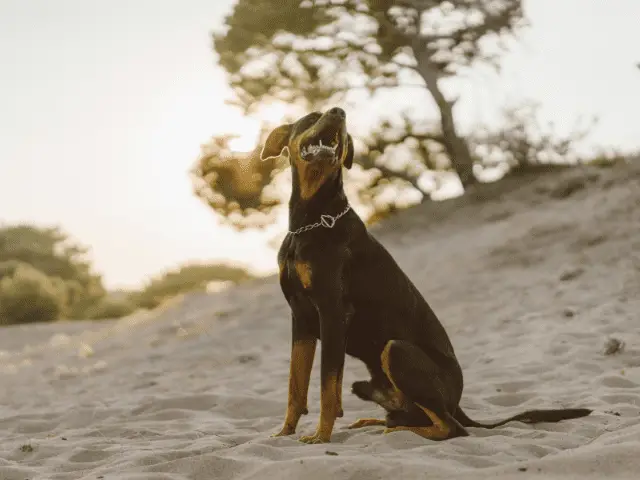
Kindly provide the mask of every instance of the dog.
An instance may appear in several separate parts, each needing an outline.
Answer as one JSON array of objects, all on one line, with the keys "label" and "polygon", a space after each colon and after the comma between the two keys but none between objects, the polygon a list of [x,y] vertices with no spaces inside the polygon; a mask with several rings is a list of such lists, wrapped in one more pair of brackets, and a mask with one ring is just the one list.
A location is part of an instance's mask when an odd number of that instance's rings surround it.
[{"label": "dog", "polygon": [[374,402],[386,410],[386,419],[367,418],[356,420],[349,428],[377,425],[386,427],[384,433],[407,430],[431,440],[442,440],[469,435],[465,427],[493,428],[511,421],[530,423],[559,421],[590,415],[590,409],[531,410],[492,424],[483,424],[470,419],[459,406],[463,389],[463,374],[450,340],[443,326],[419,291],[387,251],[368,231],[364,223],[350,207],[343,188],[343,168],[350,169],[354,158],[353,140],[346,127],[346,112],[335,106],[324,113],[312,112],[294,122],[281,125],[269,134],[260,154],[262,160],[287,153],[292,170],[292,191],[289,203],[289,230],[278,252],[279,280],[282,292],[291,310],[292,336],[287,408],[283,428],[272,436],[294,435],[301,416],[307,414],[307,395],[317,341],[321,341],[320,363],[321,391],[319,420],[314,435],[300,437],[300,441],[313,444],[330,442],[336,419],[343,416],[342,399],[342,380],[346,354],[359,359],[366,365],[372,379],[353,383],[352,392],[362,400]]}]

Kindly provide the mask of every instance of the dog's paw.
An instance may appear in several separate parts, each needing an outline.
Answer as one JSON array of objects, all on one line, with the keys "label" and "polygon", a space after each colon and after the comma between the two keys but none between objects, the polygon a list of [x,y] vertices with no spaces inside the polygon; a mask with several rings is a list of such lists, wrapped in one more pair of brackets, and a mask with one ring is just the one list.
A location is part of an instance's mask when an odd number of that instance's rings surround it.
[{"label": "dog's paw", "polygon": [[315,444],[330,443],[330,438],[326,438],[326,437],[317,433],[313,434],[315,435],[308,436],[304,436],[299,439],[300,442],[308,444]]},{"label": "dog's paw", "polygon": [[285,426],[279,432],[271,434],[270,437],[272,438],[285,436],[289,436],[295,433],[295,429],[291,429],[290,427]]},{"label": "dog's paw", "polygon": [[377,419],[373,418],[362,418],[351,424],[346,428],[350,429],[354,429],[366,427],[371,426],[386,426],[386,420]]},{"label": "dog's paw", "polygon": [[352,393],[362,400],[367,401],[372,401],[373,391],[373,387],[369,381],[357,381],[352,384],[351,389]]}]

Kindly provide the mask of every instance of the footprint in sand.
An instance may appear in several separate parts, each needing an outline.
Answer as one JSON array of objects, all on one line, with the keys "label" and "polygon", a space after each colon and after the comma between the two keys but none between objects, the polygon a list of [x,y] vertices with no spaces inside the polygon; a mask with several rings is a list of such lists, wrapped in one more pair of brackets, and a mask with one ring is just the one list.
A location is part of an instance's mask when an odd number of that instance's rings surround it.
[{"label": "footprint in sand", "polygon": [[559,344],[551,345],[547,350],[548,353],[555,356],[561,356],[565,355],[570,352],[571,348],[572,347],[568,344],[567,343],[563,343]]},{"label": "footprint in sand", "polygon": [[598,364],[594,362],[577,361],[573,364],[577,370],[582,373],[587,373],[600,374],[604,371],[602,367]]},{"label": "footprint in sand", "polygon": [[628,404],[636,406],[640,406],[640,395],[624,394],[610,394],[601,396],[601,400],[605,402],[613,405],[620,404]]},{"label": "footprint in sand", "polygon": [[599,379],[599,383],[606,387],[617,388],[634,388],[639,386],[638,384],[628,379],[621,376],[610,375]]},{"label": "footprint in sand", "polygon": [[69,462],[78,463],[92,463],[105,460],[117,453],[113,451],[93,450],[84,449],[71,455],[68,459]]}]

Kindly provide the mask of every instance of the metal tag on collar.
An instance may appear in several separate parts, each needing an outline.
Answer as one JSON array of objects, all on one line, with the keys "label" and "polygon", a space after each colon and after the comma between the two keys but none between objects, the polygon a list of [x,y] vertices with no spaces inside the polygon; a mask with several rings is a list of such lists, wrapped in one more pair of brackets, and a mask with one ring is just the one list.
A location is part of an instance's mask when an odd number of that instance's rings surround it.
[{"label": "metal tag on collar", "polygon": [[333,228],[335,224],[336,220],[336,218],[329,215],[321,215],[320,220],[321,225],[326,228]]}]

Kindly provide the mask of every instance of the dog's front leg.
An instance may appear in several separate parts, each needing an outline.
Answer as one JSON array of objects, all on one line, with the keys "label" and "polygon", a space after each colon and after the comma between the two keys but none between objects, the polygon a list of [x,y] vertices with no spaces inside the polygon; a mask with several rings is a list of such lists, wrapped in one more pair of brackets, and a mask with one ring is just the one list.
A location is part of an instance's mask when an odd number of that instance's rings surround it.
[{"label": "dog's front leg", "polygon": [[292,315],[292,349],[291,351],[287,409],[284,424],[280,432],[271,436],[276,437],[294,434],[301,415],[308,414],[307,403],[307,399],[310,377],[315,354],[317,341],[315,337],[307,332],[306,326],[301,319],[297,319],[295,315]]},{"label": "dog's front leg", "polygon": [[[329,295],[316,301],[319,313],[321,341],[321,408],[319,421],[314,435],[299,438],[303,443],[329,443],[336,418],[343,416],[342,404],[342,382],[345,357],[347,323],[346,312],[341,297],[336,295]],[[328,290],[324,290],[325,295]]]}]

